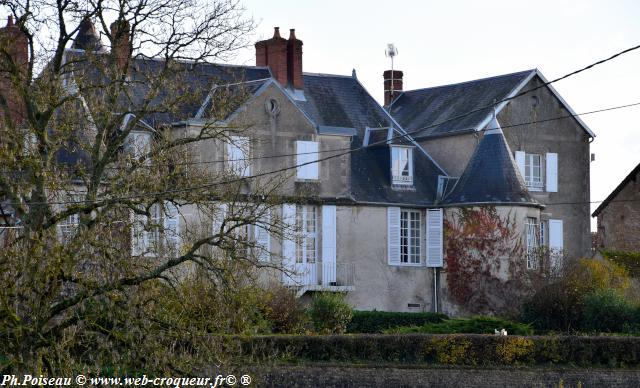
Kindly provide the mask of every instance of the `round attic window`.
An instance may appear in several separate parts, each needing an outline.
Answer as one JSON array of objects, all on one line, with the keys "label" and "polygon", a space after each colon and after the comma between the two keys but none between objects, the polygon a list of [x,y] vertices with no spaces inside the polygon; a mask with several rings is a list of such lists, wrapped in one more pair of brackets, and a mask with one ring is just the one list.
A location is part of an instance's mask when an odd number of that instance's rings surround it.
[{"label": "round attic window", "polygon": [[267,113],[272,117],[276,117],[280,112],[280,107],[279,102],[275,99],[270,99],[265,102],[265,108]]}]

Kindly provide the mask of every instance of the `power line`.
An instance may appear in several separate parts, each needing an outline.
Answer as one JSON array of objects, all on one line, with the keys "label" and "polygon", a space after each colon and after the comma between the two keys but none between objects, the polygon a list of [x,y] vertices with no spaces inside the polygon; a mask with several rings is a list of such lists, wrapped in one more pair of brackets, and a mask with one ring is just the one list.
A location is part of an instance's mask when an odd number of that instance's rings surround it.
[{"label": "power line", "polygon": [[571,72],[535,87],[521,92],[513,96],[504,98],[504,99],[492,103],[479,108],[474,109],[468,112],[448,119],[441,122],[413,130],[412,133],[435,127],[454,120],[465,117],[480,111],[492,108],[504,102],[510,101],[514,99],[540,89],[549,85],[565,79],[590,69],[598,65],[605,63],[625,54],[640,48],[640,45],[638,45],[619,52],[607,58],[600,60],[575,71]]},{"label": "power line", "polygon": [[[143,165],[139,166],[140,168],[151,169],[155,167],[162,166],[174,167],[181,166],[211,164],[234,162],[281,158],[301,155],[316,154],[345,151],[355,151],[350,148],[344,147],[340,148],[310,152],[290,153],[264,156],[232,159],[220,159],[204,161],[197,161],[160,164]],[[621,109],[632,107],[640,105],[640,101],[628,104],[604,108],[586,112],[565,115],[546,119],[536,120],[514,124],[506,125],[501,125],[501,128],[508,128],[529,125],[560,120]],[[376,145],[386,144],[389,141],[385,139],[362,147],[367,148]],[[127,167],[106,167],[107,170],[127,170]],[[457,132],[463,132],[469,130],[473,130],[476,128],[462,128],[454,130]],[[411,133],[397,135],[393,138],[404,138]],[[481,132],[499,128],[487,127],[478,132]],[[57,170],[43,170],[50,172],[54,172]],[[64,167],[70,169],[72,167]]]},{"label": "power line", "polygon": [[[396,139],[405,138],[412,139],[410,136],[418,131],[437,126],[450,121],[467,116],[478,111],[490,108],[505,101],[509,101],[531,92],[592,68],[595,66],[609,61],[624,54],[640,48],[640,45],[626,49],[610,57],[596,62],[577,70],[547,82],[539,86],[522,92],[491,104],[468,112],[429,126],[420,128],[383,140],[354,148],[349,149],[344,152],[322,158],[316,160],[281,168],[244,177],[240,177],[224,181],[212,182],[203,185],[163,191],[155,193],[145,193],[121,197],[106,198],[100,201],[92,201],[91,203],[99,204],[102,203],[107,204],[119,200],[135,199],[147,196],[151,196],[156,197],[168,194],[173,194],[195,190],[210,188],[219,185],[225,185],[269,175],[285,172],[300,167],[332,159],[369,148],[376,145],[386,144],[390,141]],[[612,107],[584,113],[582,115],[606,111],[640,105],[640,103],[633,103],[616,107]],[[58,202],[29,202],[29,204],[75,204],[88,203],[88,201],[62,201]],[[506,126],[504,128],[520,125],[526,125],[538,122],[542,122],[562,119],[581,115],[582,114],[573,114],[555,118],[514,125]],[[486,128],[484,130],[494,129],[492,128]]]},{"label": "power line", "polygon": [[[140,198],[145,196],[154,197],[160,196],[166,194],[171,194],[207,188],[217,185],[224,185],[234,183],[245,180],[253,179],[264,176],[271,175],[283,172],[306,165],[317,163],[327,160],[346,155],[352,152],[368,148],[375,145],[386,144],[386,140],[372,143],[340,154],[333,155],[313,161],[286,167],[249,176],[235,178],[224,181],[211,182],[204,185],[196,186],[192,186],[176,189],[152,193],[144,193],[122,197],[114,197],[104,201],[109,202],[116,200],[123,200]],[[570,114],[553,118],[532,121],[502,126],[501,128],[509,128],[571,118],[575,117],[637,106],[640,106],[640,101],[632,103],[575,114]],[[55,202],[28,202],[32,205],[42,204],[59,205],[65,205],[91,203],[91,201],[59,201]],[[500,128],[498,127],[490,127],[482,130],[486,131]],[[4,202],[10,204],[17,204],[9,202]]]},{"label": "power line", "polygon": [[[470,115],[474,113],[494,107],[504,102],[510,101],[517,98],[532,92],[590,69],[596,66],[610,61],[620,56],[633,51],[639,49],[640,45],[625,49],[609,57],[590,64],[580,69],[576,70],[532,88],[521,92],[515,95],[472,110],[460,115],[449,118],[440,122],[421,127],[390,138],[386,140],[373,143],[369,146],[382,144],[392,140],[401,139],[427,129],[433,128],[441,125]],[[359,147],[355,149],[343,148],[314,152],[295,154],[286,154],[263,156],[229,160],[200,161],[192,162],[184,162],[184,165],[218,163],[234,161],[244,161],[294,156],[305,154],[336,152],[345,151],[354,152],[364,147]],[[595,111],[572,115],[572,117],[594,113],[601,111],[617,109],[628,106],[620,106],[621,107],[608,108],[603,110]],[[466,128],[458,131],[471,130],[476,128]],[[633,106],[638,104],[630,104],[629,106]],[[554,119],[547,119],[546,121],[551,121]],[[112,168],[118,169],[118,167],[109,167]],[[546,122],[543,120],[538,122]]]}]

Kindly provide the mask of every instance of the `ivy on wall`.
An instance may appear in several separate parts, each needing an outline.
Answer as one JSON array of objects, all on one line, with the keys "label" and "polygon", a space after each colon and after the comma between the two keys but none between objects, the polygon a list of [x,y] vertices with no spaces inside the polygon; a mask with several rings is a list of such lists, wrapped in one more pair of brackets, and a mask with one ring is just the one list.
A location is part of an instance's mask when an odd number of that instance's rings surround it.
[{"label": "ivy on wall", "polygon": [[536,288],[536,281],[542,278],[540,271],[528,271],[526,265],[524,238],[517,228],[516,218],[510,214],[501,217],[494,206],[485,206],[476,208],[461,208],[450,214],[445,221],[445,247],[446,279],[449,294],[452,300],[467,312],[473,314],[503,314],[514,313],[524,297],[533,294]]}]

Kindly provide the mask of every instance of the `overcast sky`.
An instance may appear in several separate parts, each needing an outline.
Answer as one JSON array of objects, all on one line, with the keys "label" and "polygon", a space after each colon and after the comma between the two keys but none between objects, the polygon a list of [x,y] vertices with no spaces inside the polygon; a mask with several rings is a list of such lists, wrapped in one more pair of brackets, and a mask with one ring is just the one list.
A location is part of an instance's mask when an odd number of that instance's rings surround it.
[{"label": "overcast sky", "polygon": [[[535,68],[539,69],[548,79],[553,79],[640,43],[640,0],[581,1],[543,0],[529,1],[370,1],[334,0],[312,1],[274,0],[242,0],[248,12],[259,24],[254,40],[271,38],[274,26],[280,26],[283,37],[287,38],[289,29],[295,28],[297,37],[304,42],[303,70],[309,72],[350,75],[354,67],[360,81],[379,102],[382,98],[382,72],[390,67],[390,60],[383,55],[386,44],[392,42],[398,47],[399,53],[395,60],[395,68],[404,72],[404,90],[454,83]],[[584,116],[583,120],[597,134],[590,151],[596,154],[596,161],[591,164],[591,201],[603,200],[640,161],[640,106],[615,111]],[[577,113],[640,101],[640,49],[553,85]],[[238,63],[255,64],[254,50],[250,47],[237,58]]]}]

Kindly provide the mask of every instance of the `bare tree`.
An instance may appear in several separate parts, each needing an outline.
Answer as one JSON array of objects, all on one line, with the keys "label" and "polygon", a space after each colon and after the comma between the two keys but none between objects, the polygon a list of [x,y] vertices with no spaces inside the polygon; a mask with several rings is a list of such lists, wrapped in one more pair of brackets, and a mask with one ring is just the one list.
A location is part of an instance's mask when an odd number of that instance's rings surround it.
[{"label": "bare tree", "polygon": [[[61,371],[80,364],[124,363],[135,367],[178,368],[177,348],[185,354],[194,353],[195,342],[174,330],[177,321],[189,336],[197,336],[197,327],[166,316],[180,312],[162,299],[175,284],[174,280],[196,274],[222,289],[253,286],[252,269],[270,264],[259,261],[262,248],[245,231],[258,224],[276,234],[283,232],[277,217],[265,217],[277,200],[275,194],[284,178],[265,181],[240,179],[237,172],[198,159],[198,150],[231,141],[247,127],[231,127],[223,119],[247,98],[241,86],[211,89],[220,84],[242,85],[245,74],[209,64],[228,59],[245,44],[253,25],[236,1],[163,0],[75,1],[0,1],[0,10],[11,15],[0,37],[0,201],[19,233],[0,253],[0,352],[13,370]],[[185,124],[197,111],[205,119],[196,127]]]}]

